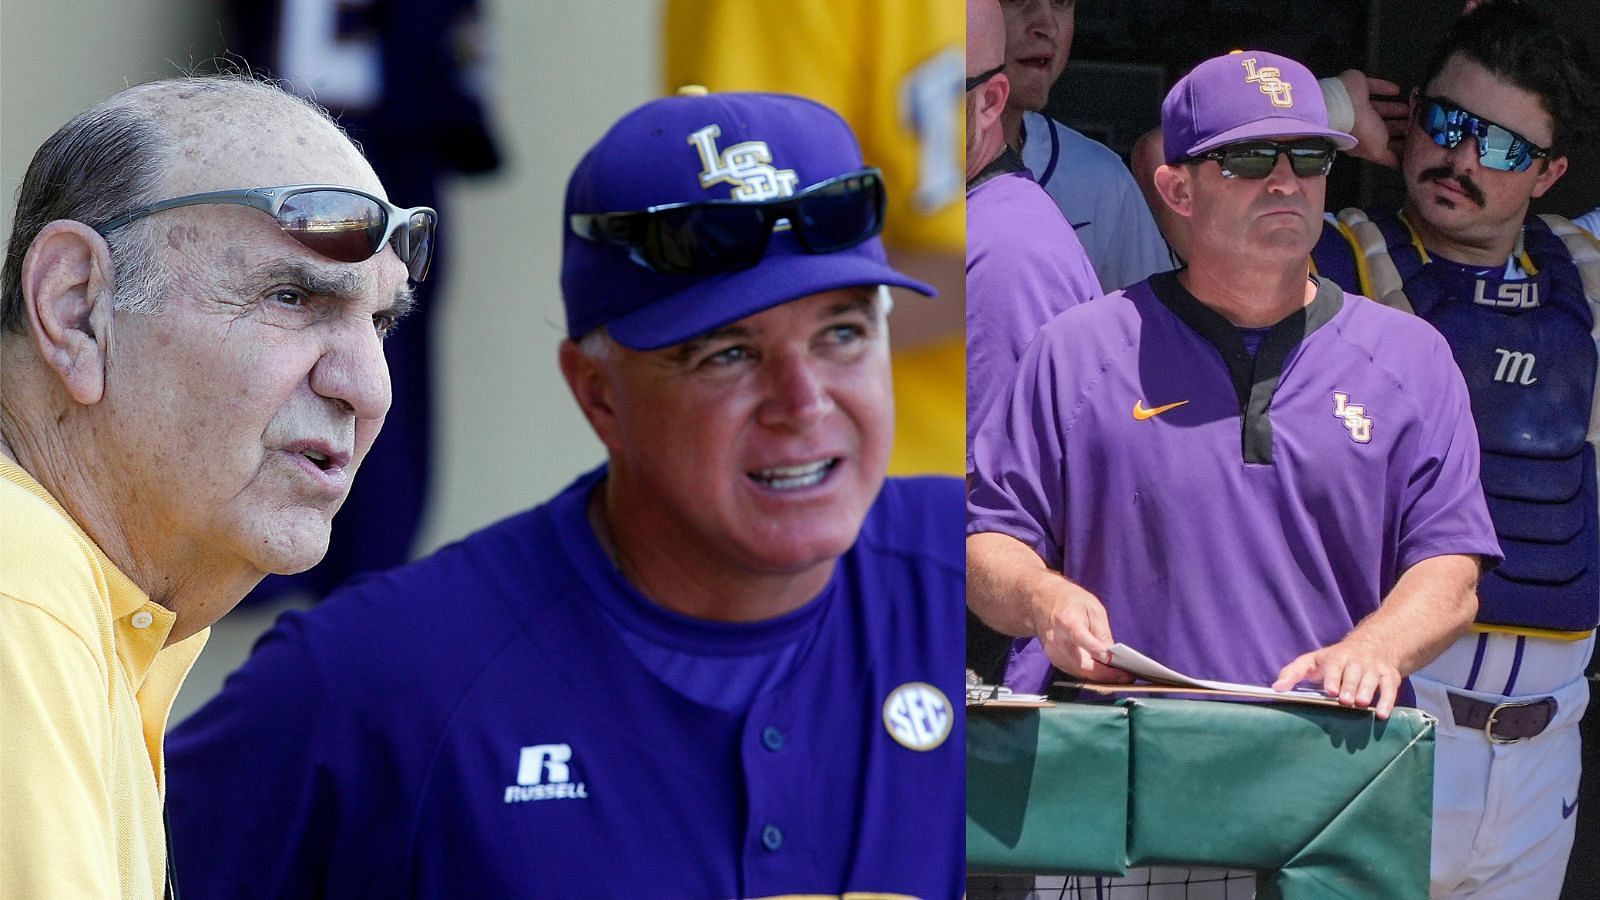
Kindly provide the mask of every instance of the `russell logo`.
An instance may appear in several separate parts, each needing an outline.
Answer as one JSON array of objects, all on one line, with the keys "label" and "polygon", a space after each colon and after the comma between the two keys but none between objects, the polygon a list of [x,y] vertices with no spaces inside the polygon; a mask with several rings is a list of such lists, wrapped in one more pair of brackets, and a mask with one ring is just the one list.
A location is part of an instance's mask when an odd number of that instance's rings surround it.
[{"label": "russell logo", "polygon": [[571,762],[573,755],[570,745],[563,743],[534,745],[521,748],[517,774],[517,784],[505,787],[504,802],[511,803],[557,799],[588,799],[585,782],[572,782]]}]

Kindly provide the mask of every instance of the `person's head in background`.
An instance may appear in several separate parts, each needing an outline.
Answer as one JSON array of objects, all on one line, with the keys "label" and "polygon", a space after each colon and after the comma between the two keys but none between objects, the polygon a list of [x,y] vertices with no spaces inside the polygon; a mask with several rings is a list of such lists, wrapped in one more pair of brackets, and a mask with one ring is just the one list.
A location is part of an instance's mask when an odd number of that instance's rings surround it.
[{"label": "person's head in background", "polygon": [[1013,147],[1020,147],[1023,113],[1042,111],[1047,104],[1053,86],[1063,73],[1069,58],[1075,27],[1075,0],[1001,0],[1000,5],[1006,26],[1005,71],[1010,83],[1010,94],[1002,120],[1006,142]]},{"label": "person's head in background", "polygon": [[997,0],[967,0],[966,105],[966,179],[970,181],[1005,150],[1005,140],[1001,119],[1005,110],[1010,88],[1006,71],[1006,25]]},{"label": "person's head in background", "polygon": [[1487,0],[1455,21],[1432,57],[1421,85],[1411,98],[1412,114],[1401,157],[1407,192],[1405,211],[1427,246],[1446,257],[1469,264],[1505,262],[1526,217],[1531,200],[1545,194],[1567,172],[1570,149],[1593,138],[1600,126],[1600,77],[1592,51],[1550,17],[1520,0]]},{"label": "person's head in background", "polygon": [[[23,180],[4,266],[0,431],[5,453],[51,494],[116,566],[153,599],[177,612],[169,643],[214,623],[267,573],[293,573],[316,564],[327,548],[330,522],[383,422],[391,398],[382,340],[411,303],[409,280],[425,275],[434,224],[432,210],[396,210],[360,152],[321,110],[270,85],[240,76],[167,79],[129,88],[77,115],[39,148]],[[336,186],[318,191],[255,190],[297,185]]]}]

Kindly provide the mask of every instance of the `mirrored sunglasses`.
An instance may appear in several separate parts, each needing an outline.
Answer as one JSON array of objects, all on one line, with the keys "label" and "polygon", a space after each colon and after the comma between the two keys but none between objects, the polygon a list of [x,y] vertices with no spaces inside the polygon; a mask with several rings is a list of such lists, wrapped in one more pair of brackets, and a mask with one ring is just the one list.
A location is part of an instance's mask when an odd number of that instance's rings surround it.
[{"label": "mirrored sunglasses", "polygon": [[207,192],[164,200],[111,219],[95,229],[103,236],[142,218],[166,210],[195,205],[243,205],[271,214],[284,232],[315,253],[342,263],[362,262],[376,255],[389,243],[406,266],[411,280],[419,283],[426,279],[434,250],[437,213],[427,206],[403,209],[370,194],[347,187],[327,185],[292,185]]},{"label": "mirrored sunglasses", "polygon": [[1189,159],[1189,163],[1212,159],[1218,162],[1224,177],[1252,180],[1266,178],[1276,166],[1279,155],[1288,155],[1291,171],[1298,177],[1303,178],[1328,175],[1337,154],[1336,148],[1327,140],[1313,138],[1286,142],[1278,142],[1263,140],[1242,142],[1217,148]]},{"label": "mirrored sunglasses", "polygon": [[790,229],[804,250],[815,255],[841,251],[868,241],[883,229],[886,198],[880,170],[872,167],[821,181],[788,197],[767,201],[710,200],[656,206],[640,211],[580,214],[569,216],[569,226],[577,237],[627,248],[633,261],[660,274],[704,275],[750,268],[761,261],[773,230]]},{"label": "mirrored sunglasses", "polygon": [[1455,148],[1467,137],[1476,137],[1479,163],[1485,167],[1499,171],[1518,172],[1526,170],[1535,158],[1549,159],[1553,151],[1534,144],[1520,134],[1445,101],[1430,97],[1418,95],[1417,120],[1420,127],[1440,147]]}]

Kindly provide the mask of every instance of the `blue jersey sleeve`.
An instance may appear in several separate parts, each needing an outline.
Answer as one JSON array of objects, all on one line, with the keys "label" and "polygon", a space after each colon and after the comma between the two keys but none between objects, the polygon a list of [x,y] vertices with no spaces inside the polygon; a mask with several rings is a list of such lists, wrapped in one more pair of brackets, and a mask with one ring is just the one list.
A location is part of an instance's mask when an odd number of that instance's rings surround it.
[{"label": "blue jersey sleeve", "polygon": [[167,740],[167,793],[175,862],[184,894],[190,897],[306,897],[320,895],[316,873],[325,869],[335,821],[332,799],[319,772],[328,765],[323,753],[332,743],[323,732],[332,699],[309,651],[296,614],[288,614],[258,643],[249,661],[228,679],[220,695],[174,730]]},{"label": "blue jersey sleeve", "polygon": [[1326,216],[1320,238],[1312,250],[1312,261],[1315,273],[1331,280],[1347,292],[1359,295],[1363,294],[1357,258],[1357,250],[1332,216]]}]

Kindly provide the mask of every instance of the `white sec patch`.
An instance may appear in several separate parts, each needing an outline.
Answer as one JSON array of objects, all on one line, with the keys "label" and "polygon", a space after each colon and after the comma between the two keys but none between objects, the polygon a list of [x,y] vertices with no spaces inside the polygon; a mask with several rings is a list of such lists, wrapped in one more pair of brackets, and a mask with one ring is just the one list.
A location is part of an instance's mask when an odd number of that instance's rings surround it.
[{"label": "white sec patch", "polygon": [[917,751],[928,751],[939,747],[948,737],[953,727],[954,717],[953,707],[944,693],[932,685],[921,682],[909,682],[899,686],[888,695],[883,706],[883,718],[886,729],[896,742],[909,749]]}]

